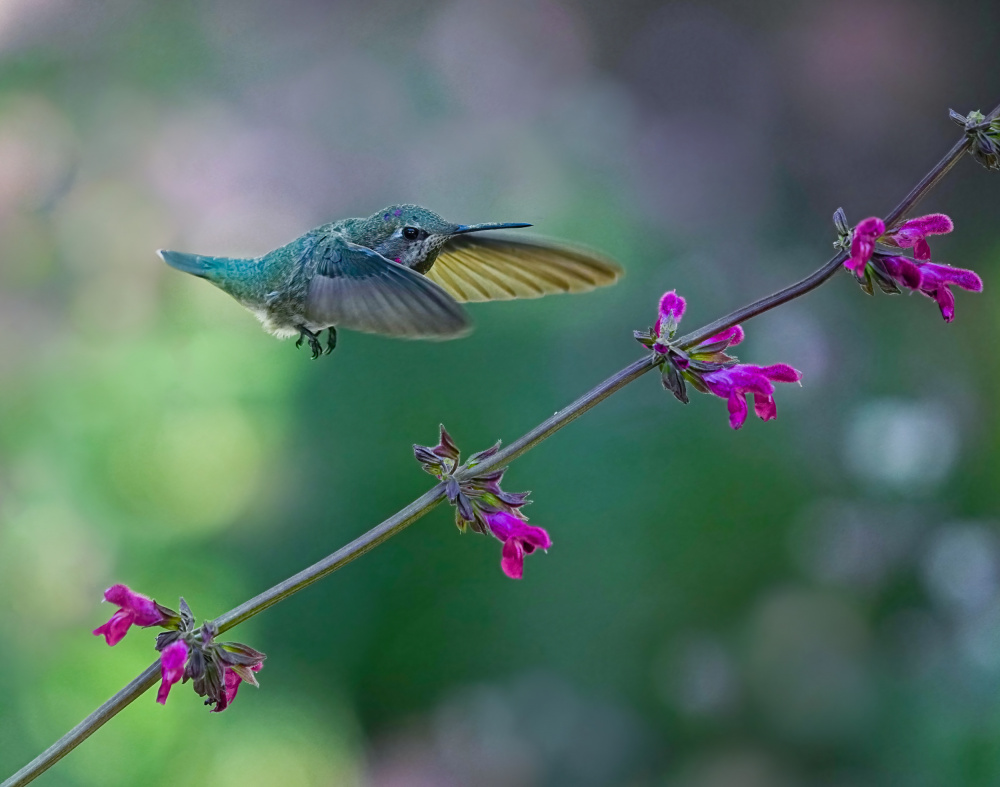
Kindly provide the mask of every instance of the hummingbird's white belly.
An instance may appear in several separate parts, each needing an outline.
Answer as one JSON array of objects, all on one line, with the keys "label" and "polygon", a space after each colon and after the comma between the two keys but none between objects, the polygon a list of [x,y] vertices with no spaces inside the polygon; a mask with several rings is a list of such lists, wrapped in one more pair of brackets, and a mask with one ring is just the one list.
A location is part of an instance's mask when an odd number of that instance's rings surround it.
[{"label": "hummingbird's white belly", "polygon": [[292,315],[289,321],[289,315],[282,315],[279,321],[274,314],[265,308],[255,307],[247,307],[259,320],[266,331],[280,339],[294,338],[300,336],[300,330],[298,326],[303,326],[311,331],[316,332],[326,329],[329,325],[317,325],[303,315]]}]

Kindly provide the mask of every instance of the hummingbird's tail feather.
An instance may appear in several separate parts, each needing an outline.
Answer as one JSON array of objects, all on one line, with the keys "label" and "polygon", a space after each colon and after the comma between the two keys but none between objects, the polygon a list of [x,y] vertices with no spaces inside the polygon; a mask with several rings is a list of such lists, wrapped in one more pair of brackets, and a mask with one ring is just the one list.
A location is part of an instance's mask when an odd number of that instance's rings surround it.
[{"label": "hummingbird's tail feather", "polygon": [[211,278],[212,274],[224,270],[232,264],[233,260],[225,257],[213,257],[166,250],[158,250],[158,254],[168,265],[182,271],[204,278]]}]

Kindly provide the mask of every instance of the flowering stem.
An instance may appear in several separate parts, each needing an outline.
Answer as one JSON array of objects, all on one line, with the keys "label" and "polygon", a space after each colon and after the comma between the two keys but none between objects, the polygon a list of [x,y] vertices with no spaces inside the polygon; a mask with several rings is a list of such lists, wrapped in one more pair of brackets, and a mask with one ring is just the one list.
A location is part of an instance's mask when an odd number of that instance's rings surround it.
[{"label": "flowering stem", "polygon": [[[688,349],[734,325],[741,323],[794,299],[818,287],[834,275],[848,257],[847,251],[836,254],[819,269],[800,281],[771,295],[764,297],[678,339],[676,343],[683,349]],[[948,153],[939,161],[886,217],[884,221],[886,227],[891,227],[902,218],[942,179],[970,148],[972,140],[966,136],[954,145]],[[1000,104],[987,115],[987,121],[1000,115]]]},{"label": "flowering stem", "polygon": [[[214,623],[219,633],[228,630],[332,573],[396,534],[440,504],[446,495],[444,485],[439,483],[403,509],[339,550],[217,618]],[[511,462],[622,388],[656,367],[655,357],[651,354],[638,359],[475,467],[471,473],[480,474]],[[18,787],[29,783],[80,744],[111,718],[157,682],[160,665],[157,661],[39,756],[3,783],[0,787]],[[680,338],[677,343],[683,350],[694,346],[726,329],[810,292],[832,277],[848,256],[841,251],[808,277],[778,292],[754,302]],[[886,226],[892,226],[940,181],[970,147],[971,139],[964,137],[911,191],[885,219]],[[986,118],[991,119],[1000,114],[998,105]],[[466,473],[460,472],[455,475],[460,481]]]}]

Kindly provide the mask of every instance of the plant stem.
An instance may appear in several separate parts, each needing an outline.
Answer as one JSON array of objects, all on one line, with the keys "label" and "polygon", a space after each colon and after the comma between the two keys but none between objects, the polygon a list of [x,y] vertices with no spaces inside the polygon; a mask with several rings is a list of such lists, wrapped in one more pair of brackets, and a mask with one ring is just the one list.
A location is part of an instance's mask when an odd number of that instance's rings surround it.
[{"label": "plant stem", "polygon": [[310,585],[342,567],[402,530],[437,506],[444,498],[444,485],[439,483],[399,512],[332,554],[219,617],[214,622],[220,634]]},{"label": "plant stem", "polygon": [[[675,342],[683,349],[688,349],[723,331],[732,326],[750,319],[798,297],[818,287],[834,275],[849,255],[845,252],[841,252],[832,257],[824,266],[800,281],[773,294],[758,300],[680,338]],[[973,141],[964,135],[884,219],[886,227],[892,227],[912,209],[951,169],[968,150]],[[997,105],[985,119],[990,120],[1000,115],[1000,105]]]},{"label": "plant stem", "polygon": [[[339,550],[217,618],[214,623],[220,633],[232,628],[337,570],[396,534],[440,504],[444,498],[444,484],[437,484],[406,507]],[[656,367],[651,353],[639,359],[606,380],[477,466],[473,472],[479,474],[513,461],[619,390]],[[159,673],[158,660],[39,756],[4,782],[0,787],[18,787],[29,783],[84,741],[106,722],[156,683]],[[677,343],[687,349],[724,330],[801,296],[818,287],[833,276],[848,256],[842,251],[805,279],[766,297],[758,300],[680,338]],[[898,221],[943,178],[969,148],[971,139],[963,137],[885,218],[887,228]],[[999,104],[986,118],[991,119],[1000,114]]]},{"label": "plant stem", "polygon": [[[478,475],[510,462],[525,453],[617,391],[640,377],[655,367],[653,355],[649,354],[637,360],[600,384],[498,452],[475,466],[468,474]],[[460,479],[465,475],[460,472],[455,475]]]},{"label": "plant stem", "polygon": [[64,757],[94,733],[109,720],[156,683],[160,674],[160,665],[158,659],[133,680],[37,757],[5,781],[0,787],[18,787],[29,783]]}]

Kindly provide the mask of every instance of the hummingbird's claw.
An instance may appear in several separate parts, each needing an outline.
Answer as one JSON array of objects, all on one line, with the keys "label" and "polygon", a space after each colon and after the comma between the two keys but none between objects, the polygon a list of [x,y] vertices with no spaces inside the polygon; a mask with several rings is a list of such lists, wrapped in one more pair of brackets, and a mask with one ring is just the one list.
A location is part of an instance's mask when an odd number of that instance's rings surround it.
[{"label": "hummingbird's claw", "polygon": [[328,328],[328,336],[327,345],[325,351],[327,355],[333,352],[337,344],[337,336],[336,329],[332,326]]},{"label": "hummingbird's claw", "polygon": [[307,340],[311,351],[311,359],[316,360],[323,353],[323,349],[317,334],[302,326],[298,326],[300,335],[295,344],[296,348],[301,347],[304,340]]}]

